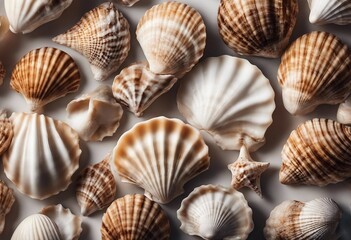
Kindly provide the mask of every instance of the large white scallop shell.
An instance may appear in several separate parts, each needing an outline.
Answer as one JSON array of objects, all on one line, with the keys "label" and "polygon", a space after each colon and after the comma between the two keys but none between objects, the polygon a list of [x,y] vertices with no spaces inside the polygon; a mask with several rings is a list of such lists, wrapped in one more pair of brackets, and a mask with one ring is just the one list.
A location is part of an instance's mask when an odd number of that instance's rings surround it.
[{"label": "large white scallop shell", "polygon": [[6,185],[1,179],[0,181],[0,235],[3,231],[5,226],[5,218],[6,216],[10,211],[14,202],[15,202],[15,198],[13,192],[13,190]]},{"label": "large white scallop shell", "polygon": [[327,24],[332,23],[340,25],[345,25],[351,23],[351,0],[307,0],[309,4],[311,10],[309,20],[311,23],[320,24]]}]

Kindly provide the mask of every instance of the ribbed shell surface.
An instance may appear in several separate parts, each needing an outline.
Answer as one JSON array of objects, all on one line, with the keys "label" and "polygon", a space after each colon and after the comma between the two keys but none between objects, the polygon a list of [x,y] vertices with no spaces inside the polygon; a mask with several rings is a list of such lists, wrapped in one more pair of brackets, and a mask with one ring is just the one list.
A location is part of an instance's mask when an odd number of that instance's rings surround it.
[{"label": "ribbed shell surface", "polygon": [[10,144],[13,137],[13,129],[11,121],[7,118],[1,118],[0,116],[0,155],[2,155],[8,148]]},{"label": "ribbed shell surface", "polygon": [[327,24],[332,23],[336,24],[341,25],[351,24],[351,0],[307,0],[309,4],[311,10],[310,14],[309,19],[311,23],[320,24]]},{"label": "ribbed shell surface", "polygon": [[12,189],[8,187],[7,186],[4,182],[0,180],[0,234],[3,232],[5,224],[5,218],[6,216],[10,211],[14,202],[15,202],[15,198]]}]

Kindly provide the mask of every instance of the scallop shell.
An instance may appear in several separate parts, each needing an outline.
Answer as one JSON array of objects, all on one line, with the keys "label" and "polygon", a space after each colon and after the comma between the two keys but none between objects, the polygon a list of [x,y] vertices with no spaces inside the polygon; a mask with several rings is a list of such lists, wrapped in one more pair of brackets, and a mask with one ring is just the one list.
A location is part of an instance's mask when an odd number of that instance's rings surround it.
[{"label": "scallop shell", "polygon": [[309,22],[316,24],[327,24],[332,23],[340,25],[345,25],[351,23],[351,0],[307,0],[309,4],[311,10],[309,18]]},{"label": "scallop shell", "polygon": [[15,198],[12,189],[8,187],[7,186],[4,182],[0,180],[0,234],[3,232],[5,224],[5,218],[6,216],[10,211],[14,202],[15,202]]},{"label": "scallop shell", "polygon": [[274,97],[274,92],[269,81],[256,66],[252,65],[246,60],[228,56],[221,56],[207,59],[194,68],[195,69],[184,78],[178,91],[177,102],[179,110],[189,123],[199,129],[207,131],[213,136],[217,143],[222,149],[239,150],[244,144],[250,151],[254,151],[264,144],[265,140],[264,136],[267,129],[272,122],[272,114],[275,108]]},{"label": "scallop shell", "polygon": [[13,125],[14,136],[11,145],[3,157],[3,164],[6,176],[16,185],[19,191],[35,199],[44,199],[66,189],[71,181],[71,177],[78,168],[81,151],[79,147],[79,138],[77,133],[66,124],[62,122],[43,115],[22,113],[13,113],[10,119]]},{"label": "scallop shell", "polygon": [[137,38],[146,57],[149,63],[150,69],[153,73],[160,74],[175,75],[179,78],[191,69],[199,60],[202,57],[206,43],[206,30],[205,25],[199,13],[194,9],[184,3],[174,2],[164,2],[149,9],[138,23],[136,32]]},{"label": "scallop shell", "polygon": [[155,74],[149,70],[147,64],[143,63],[136,63],[122,70],[120,74],[115,77],[112,88],[115,98],[124,105],[132,112],[138,117],[142,116],[143,112],[161,95],[168,91],[175,83],[177,80],[174,76],[170,75],[161,75]]},{"label": "scallop shell", "polygon": [[342,43],[337,37],[329,33],[323,32],[313,32],[304,35],[296,40],[284,54],[278,72],[278,79],[282,89],[283,100],[285,108],[292,114],[305,114],[311,112],[320,104],[336,104],[344,102],[350,93],[351,87],[351,52],[346,44]]},{"label": "scallop shell", "polygon": [[282,151],[282,165],[280,171],[280,181],[284,184],[304,184],[322,186],[332,183],[342,182],[351,176],[351,127],[339,123],[328,119],[313,119],[298,126],[298,128],[292,132]]},{"label": "scallop shell", "polygon": [[114,99],[111,88],[110,86],[103,85],[100,86],[92,92],[84,95],[72,101],[67,105],[68,121],[71,127],[76,130],[81,138],[86,141],[100,141],[107,136],[111,136],[114,134],[118,127],[123,114],[123,110],[120,104]]},{"label": "scallop shell", "polygon": [[243,55],[251,55],[272,58],[279,57],[288,44],[289,39],[291,35],[296,22],[298,11],[298,5],[297,0],[221,0],[218,12],[218,22],[219,32],[226,45],[236,52]]},{"label": "scallop shell", "polygon": [[134,4],[140,1],[141,0],[119,0],[120,3],[129,7],[133,6]]},{"label": "scallop shell", "polygon": [[204,185],[194,189],[194,190],[188,197],[183,200],[180,208],[177,212],[177,216],[181,223],[181,230],[190,235],[194,235],[199,236],[204,239],[222,239],[231,240],[240,239],[245,240],[253,229],[252,211],[244,197],[243,194],[233,189],[227,189],[221,186],[208,185]]},{"label": "scallop shell", "polygon": [[343,124],[351,124],[351,96],[349,96],[344,103],[340,104],[337,113],[337,118],[338,122],[342,123]]},{"label": "scallop shell", "polygon": [[103,217],[101,230],[102,240],[113,240],[117,239],[124,240],[134,240],[138,239],[157,240],[166,240],[170,239],[170,225],[167,217],[160,206],[156,203],[150,200],[143,195],[136,194],[134,195],[127,195],[114,201],[109,207]]},{"label": "scallop shell", "polygon": [[69,7],[73,0],[57,0],[53,1],[43,0],[4,0],[5,10],[10,23],[10,30],[15,33],[21,32],[25,34],[31,32],[40,26],[46,23],[54,20],[60,17],[62,13],[65,9]]},{"label": "scallop shell", "polygon": [[109,164],[110,154],[108,154],[103,161],[85,168],[82,172],[77,182],[76,196],[78,204],[81,208],[81,213],[86,216],[91,214],[106,207],[115,199],[116,191],[116,184],[114,176],[112,172]]},{"label": "scallop shell", "polygon": [[6,74],[6,70],[5,70],[4,66],[0,60],[0,87],[2,85]]},{"label": "scallop shell", "polygon": [[111,74],[117,70],[127,57],[130,47],[130,34],[128,21],[123,16],[121,12],[116,8],[112,2],[106,2],[86,13],[75,26],[63,34],[57,36],[52,40],[57,43],[65,45],[77,51],[86,57],[89,62],[95,79],[101,81],[107,79]]},{"label": "scallop shell", "polygon": [[133,183],[137,185],[145,190],[145,195],[154,201],[161,203],[168,203],[183,192],[183,185],[195,176],[208,169],[209,165],[208,147],[203,140],[199,131],[177,119],[170,119],[163,117],[158,117],[147,121],[136,124],[133,128],[122,135],[113,151],[113,155],[112,159],[123,182]]},{"label": "scallop shell", "polygon": [[66,53],[58,49],[45,47],[33,50],[26,54],[16,65],[11,77],[11,87],[16,91],[22,94],[26,101],[30,106],[32,111],[42,111],[42,107],[47,104],[70,93],[78,90],[80,83],[80,76],[78,67],[72,58]]},{"label": "scallop shell", "polygon": [[341,217],[341,211],[335,202],[329,198],[319,198],[305,203],[298,201],[286,201],[277,206],[271,213],[264,229],[265,239],[270,240],[282,239],[289,240],[330,240],[338,238],[336,231]]},{"label": "scallop shell", "polygon": [[0,110],[0,156],[7,150],[12,140],[13,136],[13,130],[11,121],[6,117],[6,113],[4,110]]},{"label": "scallop shell", "polygon": [[9,24],[8,19],[4,16],[0,16],[0,40],[2,40],[8,31],[9,29]]}]

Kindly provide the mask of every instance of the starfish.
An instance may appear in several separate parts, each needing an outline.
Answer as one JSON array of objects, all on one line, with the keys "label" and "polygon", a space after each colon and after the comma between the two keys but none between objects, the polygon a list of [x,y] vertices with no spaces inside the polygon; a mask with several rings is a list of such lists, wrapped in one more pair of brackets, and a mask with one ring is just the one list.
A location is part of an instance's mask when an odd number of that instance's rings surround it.
[{"label": "starfish", "polygon": [[248,151],[247,147],[243,145],[240,150],[239,158],[232,164],[228,165],[228,169],[232,172],[232,180],[231,184],[233,188],[238,190],[243,187],[248,187],[254,191],[262,198],[260,183],[260,177],[262,173],[268,169],[270,163],[264,162],[257,162],[252,159]]}]

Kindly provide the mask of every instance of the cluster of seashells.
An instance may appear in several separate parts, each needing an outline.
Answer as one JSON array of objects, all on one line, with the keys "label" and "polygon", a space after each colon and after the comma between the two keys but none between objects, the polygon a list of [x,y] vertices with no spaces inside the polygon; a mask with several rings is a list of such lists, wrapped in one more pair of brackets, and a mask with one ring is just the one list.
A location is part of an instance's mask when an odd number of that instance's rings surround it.
[{"label": "cluster of seashells", "polygon": [[[114,149],[101,161],[82,170],[76,182],[76,199],[84,217],[107,208],[102,218],[101,239],[152,240],[169,239],[171,235],[169,219],[160,205],[169,203],[182,194],[186,183],[208,169],[210,164],[209,149],[199,131],[206,131],[221,149],[240,151],[238,159],[227,167],[232,172],[232,181],[227,186],[203,185],[196,188],[183,200],[177,214],[183,232],[206,239],[247,239],[254,227],[252,210],[239,188],[248,187],[262,197],[260,177],[269,167],[270,162],[255,162],[250,155],[264,145],[266,132],[273,121],[272,115],[275,109],[275,93],[270,82],[257,66],[242,58],[225,55],[200,60],[203,56],[206,44],[206,27],[199,12],[187,4],[174,1],[167,1],[149,8],[139,22],[136,29],[136,37],[147,60],[134,63],[120,70],[114,78],[112,86],[100,84],[96,89],[73,100],[67,106],[67,123],[45,116],[45,105],[79,90],[81,80],[80,68],[68,53],[53,47],[42,47],[30,51],[19,60],[10,75],[10,87],[23,96],[31,112],[13,112],[9,118],[3,110],[0,114],[0,151],[6,176],[22,194],[41,201],[66,190],[71,183],[73,174],[78,170],[81,152],[79,141],[100,141],[116,132],[123,116],[123,106],[139,118],[157,98],[171,89],[176,82],[182,78],[176,100],[179,111],[189,123],[161,116],[138,123],[120,137]],[[327,32],[313,32],[303,35],[289,45],[289,40],[295,26],[298,10],[298,0],[221,0],[218,9],[218,25],[219,33],[225,44],[238,54],[281,59],[277,77],[282,90],[282,97],[286,110],[293,115],[307,114],[322,104],[340,104],[335,120],[316,118],[303,123],[292,132],[282,150],[282,164],[279,177],[282,184],[302,184],[322,186],[343,181],[351,177],[351,99],[351,49],[337,37]],[[92,77],[98,81],[106,80],[118,71],[128,55],[132,37],[128,21],[114,3],[106,2],[89,11],[72,27],[51,40],[81,53],[89,62]],[[264,229],[265,238],[269,240],[282,239],[338,239],[338,228],[342,213],[336,202],[329,198],[319,198],[308,202],[284,201],[272,211]],[[16,227],[11,240],[74,240],[80,237],[82,219],[60,205],[51,205],[25,219]],[[15,33],[27,34],[44,24],[58,18],[71,4],[73,0],[3,0],[7,17],[0,17],[0,40],[5,36],[8,29]],[[334,23],[342,25],[351,24],[351,0],[307,0],[311,10],[309,21],[318,24]],[[5,226],[5,217],[10,211],[15,199],[13,190],[0,180],[0,234]],[[115,173],[125,182],[136,185],[145,191],[144,195],[132,194],[116,199],[117,185]],[[121,5],[133,6],[138,0],[120,0]],[[6,71],[0,62],[0,84],[2,84]]]}]

